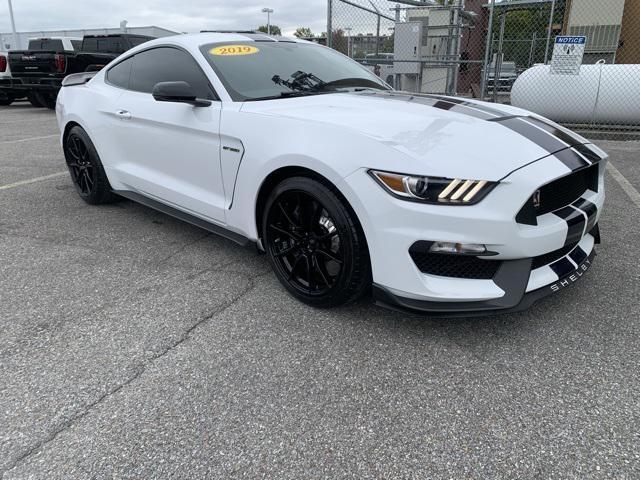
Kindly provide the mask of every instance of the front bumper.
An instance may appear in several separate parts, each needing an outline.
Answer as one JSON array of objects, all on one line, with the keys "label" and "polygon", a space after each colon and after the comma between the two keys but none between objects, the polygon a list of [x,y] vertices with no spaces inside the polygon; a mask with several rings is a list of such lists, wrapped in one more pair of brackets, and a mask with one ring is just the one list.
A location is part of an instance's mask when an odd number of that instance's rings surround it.
[{"label": "front bumper", "polygon": [[[502,180],[499,186],[477,205],[469,206],[430,205],[408,202],[394,198],[373,181],[365,171],[356,172],[344,179],[357,198],[352,204],[361,222],[367,239],[371,260],[374,288],[378,302],[390,306],[424,312],[446,313],[457,312],[467,315],[494,310],[507,311],[524,308],[547,293],[558,282],[579,272],[586,260],[590,262],[595,254],[594,246],[599,238],[596,226],[604,203],[604,160],[598,163],[597,189],[585,191],[579,201],[593,206],[590,214],[574,225],[554,213],[547,213],[537,217],[537,225],[522,224],[515,220],[523,206],[541,186],[564,177],[573,172],[552,157],[548,157],[521,168]],[[457,278],[427,271],[416,263],[410,252],[413,245],[421,241],[481,244],[498,254],[484,261],[501,264],[495,276],[467,278]],[[562,250],[576,247],[581,253]],[[544,260],[557,252],[561,253],[548,261]]]},{"label": "front bumper", "polygon": [[581,278],[590,267],[597,253],[593,248],[590,254],[572,270],[567,273],[556,281],[543,287],[528,291],[527,287],[530,283],[531,259],[517,260],[504,263],[493,281],[505,290],[505,296],[494,300],[470,302],[433,302],[411,298],[406,298],[395,294],[387,288],[373,284],[373,294],[376,304],[390,309],[415,313],[427,313],[432,315],[470,317],[501,313],[512,313],[528,309],[533,303],[571,285]]}]

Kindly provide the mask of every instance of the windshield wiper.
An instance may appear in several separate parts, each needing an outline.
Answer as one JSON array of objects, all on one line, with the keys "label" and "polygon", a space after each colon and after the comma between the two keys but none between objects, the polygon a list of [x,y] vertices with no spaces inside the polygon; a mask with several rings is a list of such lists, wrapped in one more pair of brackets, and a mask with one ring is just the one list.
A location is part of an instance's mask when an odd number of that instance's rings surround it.
[{"label": "windshield wiper", "polygon": [[389,90],[384,86],[379,83],[369,79],[356,77],[351,78],[347,78],[339,79],[328,82],[324,82],[316,87],[319,90],[329,90],[339,88],[359,87],[362,88],[382,90]]},{"label": "windshield wiper", "polygon": [[288,88],[293,91],[311,91],[319,89],[319,87],[325,84],[324,81],[313,74],[301,71],[296,71],[290,76],[291,80],[284,80],[278,75],[273,75],[272,80],[275,84]]},{"label": "windshield wiper", "polygon": [[245,99],[246,102],[252,101],[256,101],[278,99],[285,98],[300,97],[318,95],[333,93],[338,93],[334,91],[288,91],[286,92],[282,92],[276,95],[272,95],[268,96],[251,98]]}]

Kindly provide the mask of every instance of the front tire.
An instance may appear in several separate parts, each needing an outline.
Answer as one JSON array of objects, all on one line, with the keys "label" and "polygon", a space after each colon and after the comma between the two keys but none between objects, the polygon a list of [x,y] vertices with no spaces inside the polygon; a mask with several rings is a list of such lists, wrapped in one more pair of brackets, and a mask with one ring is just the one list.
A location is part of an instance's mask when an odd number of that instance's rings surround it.
[{"label": "front tire", "polygon": [[80,126],[74,126],[66,136],[64,143],[64,153],[68,169],[77,192],[84,201],[93,205],[115,202],[118,197],[113,193],[105,172],[95,147],[86,132]]},{"label": "front tire", "polygon": [[333,186],[305,177],[294,177],[284,180],[274,188],[267,200],[264,211],[262,229],[265,249],[278,279],[294,297],[305,303],[316,307],[327,308],[349,303],[361,297],[371,286],[371,273],[369,257],[365,239],[355,215]]}]

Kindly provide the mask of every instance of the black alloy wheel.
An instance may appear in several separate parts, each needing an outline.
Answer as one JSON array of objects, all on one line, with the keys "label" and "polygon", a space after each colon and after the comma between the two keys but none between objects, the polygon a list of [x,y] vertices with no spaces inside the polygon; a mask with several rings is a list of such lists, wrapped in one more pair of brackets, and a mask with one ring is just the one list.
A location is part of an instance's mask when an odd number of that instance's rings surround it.
[{"label": "black alloy wheel", "polygon": [[96,172],[89,158],[89,152],[82,138],[76,134],[70,134],[67,138],[67,150],[70,158],[67,161],[67,165],[71,174],[72,179],[78,190],[78,193],[82,196],[90,196],[97,183],[96,176]]},{"label": "black alloy wheel", "polygon": [[119,198],[112,191],[101,162],[93,144],[84,130],[78,126],[74,126],[67,134],[64,141],[64,152],[67,165],[74,185],[81,198],[90,204],[98,204],[111,202]]},{"label": "black alloy wheel", "polygon": [[277,186],[267,202],[266,213],[263,220],[263,237],[268,255],[279,280],[295,297],[309,304],[320,307],[329,307],[346,303],[362,295],[370,283],[370,270],[366,242],[351,212],[330,188],[310,178],[296,177],[286,180]]}]

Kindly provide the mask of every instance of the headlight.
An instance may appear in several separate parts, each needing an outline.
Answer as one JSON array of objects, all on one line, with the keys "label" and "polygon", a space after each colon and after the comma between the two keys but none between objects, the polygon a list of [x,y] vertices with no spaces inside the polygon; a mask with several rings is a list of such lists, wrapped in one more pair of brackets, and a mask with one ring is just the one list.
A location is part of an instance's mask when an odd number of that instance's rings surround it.
[{"label": "headlight", "polygon": [[498,183],[483,180],[457,179],[409,175],[369,170],[370,175],[392,195],[408,200],[436,204],[459,205],[471,205],[481,201]]}]

